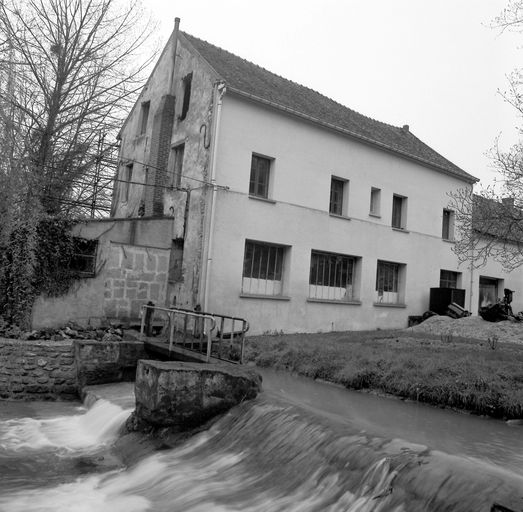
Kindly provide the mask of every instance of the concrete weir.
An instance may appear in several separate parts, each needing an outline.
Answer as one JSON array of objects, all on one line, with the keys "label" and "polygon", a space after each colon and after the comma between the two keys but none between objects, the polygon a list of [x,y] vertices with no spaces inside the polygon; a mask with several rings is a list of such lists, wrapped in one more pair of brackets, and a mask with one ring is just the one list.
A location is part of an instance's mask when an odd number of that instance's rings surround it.
[{"label": "concrete weir", "polygon": [[246,400],[255,398],[261,389],[261,377],[254,369],[227,364],[204,364],[184,362],[164,362],[149,360],[140,360],[137,368],[135,385],[136,407],[135,413],[137,421],[156,427],[169,427],[181,431],[197,427],[213,417]]}]

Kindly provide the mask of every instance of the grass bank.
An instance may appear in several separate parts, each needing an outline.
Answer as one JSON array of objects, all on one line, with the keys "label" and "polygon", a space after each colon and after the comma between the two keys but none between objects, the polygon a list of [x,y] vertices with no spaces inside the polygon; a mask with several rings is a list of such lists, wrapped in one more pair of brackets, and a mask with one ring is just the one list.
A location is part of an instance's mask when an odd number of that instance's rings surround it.
[{"label": "grass bank", "polygon": [[249,337],[246,346],[246,360],[253,362],[258,366],[290,371],[308,377],[322,379],[343,385],[347,388],[373,390],[432,404],[466,410],[479,414],[508,419],[523,418],[523,345],[499,342],[494,350],[488,342],[457,338],[450,339],[423,334],[414,335],[403,331],[374,331],[370,332],[360,332]]}]

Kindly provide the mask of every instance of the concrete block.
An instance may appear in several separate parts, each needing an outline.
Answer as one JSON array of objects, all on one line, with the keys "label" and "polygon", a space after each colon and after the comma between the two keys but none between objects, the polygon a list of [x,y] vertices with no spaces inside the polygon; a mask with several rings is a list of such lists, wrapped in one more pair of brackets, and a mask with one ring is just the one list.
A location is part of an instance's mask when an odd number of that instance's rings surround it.
[{"label": "concrete block", "polygon": [[158,427],[168,426],[182,431],[201,425],[211,418],[226,411],[232,407],[247,399],[254,399],[261,389],[261,377],[252,368],[223,364],[213,364],[140,360],[138,364],[135,383],[136,413],[138,421]]}]

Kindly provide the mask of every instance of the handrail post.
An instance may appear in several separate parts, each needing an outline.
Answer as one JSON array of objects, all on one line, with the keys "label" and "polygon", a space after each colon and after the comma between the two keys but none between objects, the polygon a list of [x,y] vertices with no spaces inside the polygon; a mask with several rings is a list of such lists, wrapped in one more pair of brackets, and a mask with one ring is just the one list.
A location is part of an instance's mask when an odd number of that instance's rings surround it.
[{"label": "handrail post", "polygon": [[[207,332],[207,361],[205,362],[209,363],[210,361],[211,355],[212,335],[212,330],[211,326],[209,326]],[[205,321],[204,319],[204,323],[205,325]]]}]

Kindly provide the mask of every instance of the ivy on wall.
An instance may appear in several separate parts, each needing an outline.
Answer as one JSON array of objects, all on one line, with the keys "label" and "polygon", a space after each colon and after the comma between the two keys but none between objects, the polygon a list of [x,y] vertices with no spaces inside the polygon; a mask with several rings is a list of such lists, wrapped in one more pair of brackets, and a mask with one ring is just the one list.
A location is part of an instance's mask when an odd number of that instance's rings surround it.
[{"label": "ivy on wall", "polygon": [[75,222],[60,216],[48,216],[38,219],[28,217],[13,225],[0,250],[0,314],[5,320],[26,329],[30,328],[32,306],[37,296],[42,293],[51,296],[58,296],[67,292],[78,275],[69,268],[74,249],[74,240],[70,230]]}]

